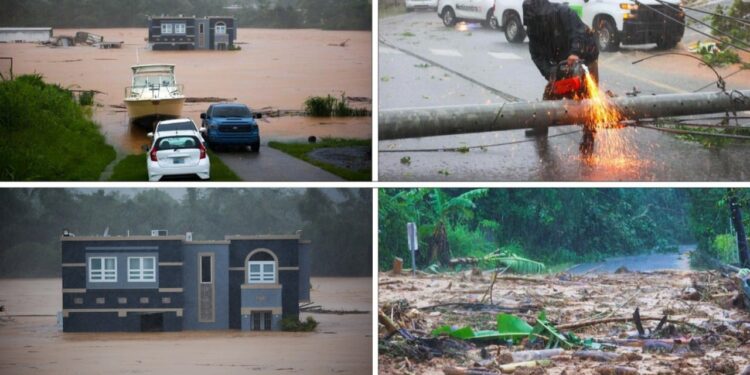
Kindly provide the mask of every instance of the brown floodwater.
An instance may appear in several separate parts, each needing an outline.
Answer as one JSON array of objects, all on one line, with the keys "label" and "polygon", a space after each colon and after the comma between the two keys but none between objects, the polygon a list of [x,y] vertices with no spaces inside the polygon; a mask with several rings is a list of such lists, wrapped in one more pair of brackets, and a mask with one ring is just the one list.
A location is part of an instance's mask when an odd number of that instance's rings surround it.
[{"label": "brown floodwater", "polygon": [[[100,106],[95,110],[94,119],[100,124],[108,142],[122,152],[137,152],[148,140],[143,129],[129,126],[126,109],[112,106],[123,106],[124,88],[130,84],[130,66],[135,64],[160,63],[176,64],[176,80],[184,86],[187,97],[220,97],[244,103],[255,109],[270,108],[301,110],[304,100],[310,96],[327,95],[371,98],[372,91],[371,31],[328,31],[307,29],[289,30],[239,28],[237,41],[241,51],[151,51],[146,49],[147,29],[85,29],[105,37],[105,41],[124,41],[122,49],[99,49],[87,46],[52,48],[35,44],[0,44],[0,55],[14,57],[14,74],[42,73],[49,82],[58,83],[65,87],[101,91],[95,99]],[[314,118],[297,116],[264,119],[260,123],[262,139],[305,139],[311,135],[321,137],[371,138],[371,118]],[[192,119],[199,124],[201,114],[210,103],[186,103],[183,115]],[[76,29],[55,29],[55,35],[75,35]],[[345,47],[331,46],[348,40]]]},{"label": "brown floodwater", "polygon": [[[56,326],[56,312],[61,310],[61,279],[0,279],[0,305],[5,305],[7,312],[0,313],[0,373],[5,374],[133,374],[250,374],[289,373],[320,374],[372,374],[372,314],[345,315],[311,314],[320,323],[315,333],[216,331],[198,331],[155,333],[61,333]],[[372,310],[372,278],[312,278],[312,300],[327,309]],[[302,313],[302,320],[309,314]]]}]

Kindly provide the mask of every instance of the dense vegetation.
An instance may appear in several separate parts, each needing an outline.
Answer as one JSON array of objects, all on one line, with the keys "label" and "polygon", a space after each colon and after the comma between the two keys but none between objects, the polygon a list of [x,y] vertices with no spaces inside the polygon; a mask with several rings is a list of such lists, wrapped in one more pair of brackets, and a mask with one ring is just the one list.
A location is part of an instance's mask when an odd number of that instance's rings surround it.
[{"label": "dense vegetation", "polygon": [[690,200],[692,204],[690,210],[690,225],[698,246],[698,253],[693,258],[693,263],[698,265],[709,264],[713,261],[717,260],[724,263],[739,264],[739,257],[737,243],[737,234],[731,220],[730,213],[730,201],[734,199],[743,211],[743,221],[747,231],[750,214],[750,191],[743,189],[697,189],[689,190]]},{"label": "dense vegetation", "polygon": [[60,275],[60,252],[59,237],[65,228],[78,235],[102,235],[108,227],[109,235],[148,235],[152,229],[167,229],[172,235],[192,231],[196,240],[221,239],[227,234],[285,234],[303,230],[302,238],[313,240],[313,276],[369,276],[372,268],[372,194],[370,189],[214,189],[125,189],[112,191],[73,189],[0,189],[0,258],[0,277],[27,277]]},{"label": "dense vegetation", "polygon": [[[624,255],[655,251],[674,251],[676,244],[694,242],[689,219],[691,211],[690,199],[692,193],[678,189],[387,189],[380,189],[379,194],[379,264],[382,269],[389,269],[394,256],[410,259],[407,246],[406,223],[412,221],[417,223],[420,238],[417,265],[422,268],[435,264],[446,264],[450,257],[482,257],[498,249],[506,255],[513,254],[553,265],[596,260],[615,255]],[[447,243],[440,241],[441,237],[447,238]]]},{"label": "dense vegetation", "polygon": [[[241,27],[300,28],[314,28],[346,30],[371,30],[371,0],[348,0],[344,1],[332,0],[237,0],[132,0],[128,1],[114,0],[5,0],[0,15],[0,26],[44,26],[73,28],[88,27],[146,27],[147,17],[157,15],[195,15],[200,17],[215,15],[234,15]],[[239,9],[224,9],[232,5],[239,5]]]},{"label": "dense vegetation", "polygon": [[90,107],[81,106],[71,92],[57,85],[46,84],[40,75],[24,75],[11,80],[0,81],[0,129],[4,135],[0,139],[0,180],[28,180],[49,181],[70,180],[75,181],[98,180],[103,170],[115,157],[115,150],[105,142],[96,125],[90,118]]}]

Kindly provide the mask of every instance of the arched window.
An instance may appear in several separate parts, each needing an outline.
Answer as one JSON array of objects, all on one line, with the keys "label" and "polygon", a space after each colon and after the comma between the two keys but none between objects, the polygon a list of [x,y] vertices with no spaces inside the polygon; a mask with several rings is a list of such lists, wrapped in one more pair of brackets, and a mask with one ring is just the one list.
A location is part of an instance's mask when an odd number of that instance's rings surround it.
[{"label": "arched window", "polygon": [[278,277],[277,278],[278,260],[274,253],[267,249],[255,249],[246,257],[246,282],[249,284],[270,284],[277,283]]},{"label": "arched window", "polygon": [[215,33],[218,34],[226,34],[226,24],[223,22],[217,22],[215,26]]}]

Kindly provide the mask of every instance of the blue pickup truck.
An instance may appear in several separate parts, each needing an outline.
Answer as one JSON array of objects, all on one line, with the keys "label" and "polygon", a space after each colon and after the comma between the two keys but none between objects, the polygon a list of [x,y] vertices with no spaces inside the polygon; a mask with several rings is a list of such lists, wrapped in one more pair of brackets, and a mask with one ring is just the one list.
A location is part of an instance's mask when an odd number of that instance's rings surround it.
[{"label": "blue pickup truck", "polygon": [[256,120],[263,116],[258,113],[254,114],[246,105],[237,103],[216,103],[209,106],[206,112],[201,114],[202,124],[201,130],[208,145],[214,149],[218,146],[249,146],[253,152],[258,152],[260,147],[260,140],[259,129]]}]

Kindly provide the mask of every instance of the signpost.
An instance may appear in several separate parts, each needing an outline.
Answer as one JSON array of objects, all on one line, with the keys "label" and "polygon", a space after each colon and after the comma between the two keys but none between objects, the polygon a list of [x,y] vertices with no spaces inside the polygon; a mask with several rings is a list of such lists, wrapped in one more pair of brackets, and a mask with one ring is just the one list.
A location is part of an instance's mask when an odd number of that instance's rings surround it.
[{"label": "signpost", "polygon": [[412,268],[412,272],[413,276],[416,276],[416,270],[415,253],[418,249],[418,245],[417,230],[416,224],[413,222],[408,222],[407,225],[407,236],[409,249],[411,253]]}]

